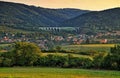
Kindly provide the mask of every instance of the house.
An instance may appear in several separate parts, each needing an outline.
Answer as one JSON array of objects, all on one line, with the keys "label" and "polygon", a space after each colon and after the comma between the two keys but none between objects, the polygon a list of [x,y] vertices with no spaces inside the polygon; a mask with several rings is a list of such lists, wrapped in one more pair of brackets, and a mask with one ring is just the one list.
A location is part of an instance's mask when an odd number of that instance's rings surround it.
[{"label": "house", "polygon": [[108,40],[107,39],[103,39],[99,41],[101,42],[100,43],[104,44],[108,42]]}]

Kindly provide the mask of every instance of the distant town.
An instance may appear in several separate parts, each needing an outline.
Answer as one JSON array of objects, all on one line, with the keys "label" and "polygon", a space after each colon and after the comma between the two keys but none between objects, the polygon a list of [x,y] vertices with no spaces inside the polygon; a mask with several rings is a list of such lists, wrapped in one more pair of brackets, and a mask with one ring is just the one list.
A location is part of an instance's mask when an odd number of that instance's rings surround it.
[{"label": "distant town", "polygon": [[[57,45],[69,45],[76,44],[74,45],[85,44],[93,44],[97,43],[98,45],[98,43],[103,44],[112,43],[116,43],[120,42],[120,31],[104,32],[99,32],[95,34],[90,35],[82,33],[79,34],[78,31],[80,31],[76,28],[74,28],[74,32],[77,32],[74,34],[69,34],[65,35],[64,33],[60,34],[55,34],[56,32],[61,33],[63,29],[64,31],[65,29],[64,27],[60,28],[54,27],[46,27],[42,28],[43,27],[39,28],[39,30],[44,31],[50,34],[46,34],[46,36],[40,33],[41,32],[27,33],[7,33],[5,32],[0,34],[0,43],[7,43],[22,42],[22,41],[27,42],[33,42],[39,44],[37,45],[44,49],[48,49],[50,47],[48,46]],[[69,28],[66,29],[72,29],[69,31],[73,31],[73,29],[69,27]],[[51,33],[48,32],[53,32]],[[66,34],[66,31],[65,32]]]}]

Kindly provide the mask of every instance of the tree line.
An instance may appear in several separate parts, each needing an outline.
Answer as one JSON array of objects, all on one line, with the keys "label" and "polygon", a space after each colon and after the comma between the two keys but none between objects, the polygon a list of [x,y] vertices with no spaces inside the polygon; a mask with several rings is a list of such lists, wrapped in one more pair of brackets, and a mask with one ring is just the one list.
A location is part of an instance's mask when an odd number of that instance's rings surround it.
[{"label": "tree line", "polygon": [[13,47],[10,52],[0,53],[0,67],[6,67],[23,66],[38,66],[53,67],[70,68],[78,68],[95,69],[105,69],[116,70],[120,70],[120,45],[116,45],[115,47],[111,48],[111,52],[106,55],[104,55],[100,54],[94,57],[93,59],[80,57],[75,57],[71,54],[65,55],[67,56],[49,54],[50,55],[42,55],[42,53],[39,47],[36,45],[32,43],[24,42],[17,42],[11,46]]}]

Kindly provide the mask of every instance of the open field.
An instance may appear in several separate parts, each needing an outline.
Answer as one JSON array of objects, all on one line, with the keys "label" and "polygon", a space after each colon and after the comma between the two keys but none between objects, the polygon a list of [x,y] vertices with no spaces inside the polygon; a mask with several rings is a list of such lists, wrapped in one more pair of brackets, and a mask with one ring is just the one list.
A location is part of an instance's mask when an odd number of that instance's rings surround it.
[{"label": "open field", "polygon": [[110,51],[110,47],[114,47],[115,44],[84,44],[82,45],[72,45],[62,46],[62,49],[69,51],[81,52],[92,51],[105,52],[109,52]]},{"label": "open field", "polygon": [[0,44],[0,47],[5,47],[11,45],[9,44]]},{"label": "open field", "polygon": [[72,54],[73,57],[79,57],[84,58],[88,58],[92,59],[92,57],[88,55],[83,55],[71,53],[42,53],[43,56],[50,55],[48,54],[54,55],[67,56],[68,54]]},{"label": "open field", "polygon": [[22,68],[16,67],[14,68],[0,68],[0,78],[120,78],[120,71],[109,71],[103,70],[105,71],[97,70],[93,70],[77,69],[70,69],[54,68],[41,68],[35,67],[37,68],[31,67],[32,68],[28,67],[24,67]]}]

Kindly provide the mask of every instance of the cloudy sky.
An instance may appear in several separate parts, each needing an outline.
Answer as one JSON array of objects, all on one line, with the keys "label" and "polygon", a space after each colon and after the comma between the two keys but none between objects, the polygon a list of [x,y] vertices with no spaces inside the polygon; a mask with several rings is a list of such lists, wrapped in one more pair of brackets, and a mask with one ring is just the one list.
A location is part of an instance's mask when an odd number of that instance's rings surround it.
[{"label": "cloudy sky", "polygon": [[120,0],[0,0],[1,1],[7,1],[12,2],[23,3],[28,5],[32,5],[39,6],[47,8],[76,8],[90,10],[101,10],[110,8],[119,7],[120,7]]}]

